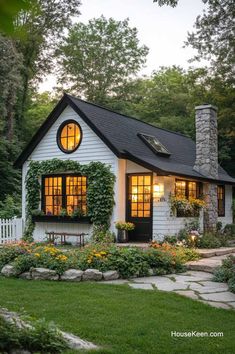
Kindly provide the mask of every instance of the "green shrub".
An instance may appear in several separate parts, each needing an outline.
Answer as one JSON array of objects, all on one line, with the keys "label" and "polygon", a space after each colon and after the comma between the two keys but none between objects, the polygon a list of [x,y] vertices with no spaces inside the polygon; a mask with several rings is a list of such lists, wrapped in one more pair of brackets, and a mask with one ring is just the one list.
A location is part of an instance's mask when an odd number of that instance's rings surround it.
[{"label": "green shrub", "polygon": [[205,234],[201,236],[198,240],[197,246],[200,248],[217,248],[221,247],[221,242],[217,236],[213,233],[205,233]]},{"label": "green shrub", "polygon": [[128,278],[132,276],[141,276],[148,275],[148,270],[150,267],[148,260],[147,260],[143,250],[137,248],[133,248],[125,247],[121,248],[115,247],[110,251],[110,255],[108,256],[108,260],[109,268],[117,270],[122,278]]},{"label": "green shrub", "polygon": [[230,278],[229,277],[228,284],[229,290],[234,293],[235,293],[235,274],[234,272]]},{"label": "green shrub", "polygon": [[14,323],[10,323],[0,316],[0,352],[7,353],[17,349],[22,350],[28,350],[32,352],[49,353],[62,353],[67,348],[67,344],[59,332],[53,324],[48,324],[43,320],[31,321],[32,328],[29,327],[25,328],[18,328]]},{"label": "green shrub", "polygon": [[27,250],[28,244],[24,243],[25,242],[21,242],[17,244],[9,244],[3,246],[0,250],[0,269],[2,269],[4,265],[5,265],[12,262],[15,258],[22,254],[28,253],[27,252]]},{"label": "green shrub", "polygon": [[19,197],[15,197],[13,196],[7,195],[4,201],[0,201],[0,219],[10,219],[21,215],[21,202]]},{"label": "green shrub", "polygon": [[20,341],[23,348],[27,348],[29,351],[33,352],[50,353],[54,354],[59,353],[63,353],[68,347],[66,343],[61,334],[53,323],[48,323],[43,319],[35,321],[31,321],[32,327],[31,329],[25,329],[21,331]]},{"label": "green shrub", "polygon": [[178,256],[170,251],[163,251],[153,248],[148,250],[145,253],[146,260],[149,266],[149,268],[153,268],[157,273],[157,269],[163,269],[168,273],[173,273],[177,271],[183,271],[184,267],[182,262]]},{"label": "green shrub", "polygon": [[228,282],[228,284],[230,291],[235,292],[235,256],[231,255],[222,261],[222,266],[219,267],[215,270],[213,279],[214,281],[223,282]]},{"label": "green shrub", "polygon": [[235,224],[227,224],[224,228],[223,233],[229,237],[227,238],[235,238]]},{"label": "green shrub", "polygon": [[12,263],[17,274],[21,274],[21,273],[29,271],[31,267],[36,267],[37,265],[37,261],[34,255],[32,254],[22,254],[15,258],[15,259]]},{"label": "green shrub", "polygon": [[98,243],[114,243],[115,241],[115,234],[108,230],[106,229],[108,228],[102,225],[97,225],[99,226],[94,226],[92,237],[93,242]]}]

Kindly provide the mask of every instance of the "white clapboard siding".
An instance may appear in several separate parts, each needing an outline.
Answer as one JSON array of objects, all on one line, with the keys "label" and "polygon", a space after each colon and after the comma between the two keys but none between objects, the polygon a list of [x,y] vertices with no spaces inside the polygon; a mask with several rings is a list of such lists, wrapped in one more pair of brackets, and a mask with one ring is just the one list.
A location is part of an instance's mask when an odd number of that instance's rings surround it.
[{"label": "white clapboard siding", "polygon": [[[66,107],[56,121],[45,135],[37,146],[31,154],[30,159],[35,160],[47,160],[51,159],[56,158],[64,160],[75,160],[81,163],[86,164],[93,161],[99,161],[110,165],[112,170],[114,170],[115,163],[116,157],[113,153],[99,137],[93,131],[82,119],[71,107]],[[78,149],[74,152],[70,154],[63,153],[59,148],[57,144],[57,132],[59,127],[64,121],[69,119],[72,119],[76,121],[80,124],[82,130],[83,136],[82,141]]]},{"label": "white clapboard siding", "polygon": [[232,186],[230,185],[226,185],[225,188],[225,216],[223,217],[218,217],[218,221],[222,222],[223,227],[227,224],[231,224],[233,223],[233,219],[232,202]]},{"label": "white clapboard siding", "polygon": [[[35,226],[34,235],[34,240],[37,241],[46,241],[48,236],[47,237],[46,232],[53,232],[80,233],[85,233],[86,235],[85,240],[86,240],[90,239],[92,230],[92,225],[90,224],[74,223],[55,223],[57,222],[52,223],[40,222],[42,223],[37,222]],[[66,241],[73,242],[71,243],[76,243],[77,241],[76,237],[66,237]]]},{"label": "white clapboard siding", "polygon": [[[156,182],[164,184],[164,201],[154,202],[153,207],[153,239],[158,240],[162,240],[166,236],[176,235],[179,231],[185,227],[185,223],[196,220],[196,218],[175,217],[171,215],[171,212],[169,202],[169,197],[170,193],[174,193],[175,183],[175,177],[166,177],[156,176]],[[202,230],[203,222],[203,213],[200,213],[199,223]]]},{"label": "white clapboard siding", "polygon": [[0,219],[0,244],[8,243],[20,240],[22,238],[23,232],[23,219],[21,218],[13,218],[11,219]]}]

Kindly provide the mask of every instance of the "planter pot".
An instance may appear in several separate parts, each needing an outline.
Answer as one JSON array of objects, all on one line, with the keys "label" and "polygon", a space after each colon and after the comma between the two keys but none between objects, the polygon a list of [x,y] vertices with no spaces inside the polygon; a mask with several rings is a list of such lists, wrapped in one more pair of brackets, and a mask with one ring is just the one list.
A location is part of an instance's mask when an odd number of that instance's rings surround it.
[{"label": "planter pot", "polygon": [[117,240],[120,243],[124,243],[128,242],[128,231],[124,230],[122,230],[118,229]]}]

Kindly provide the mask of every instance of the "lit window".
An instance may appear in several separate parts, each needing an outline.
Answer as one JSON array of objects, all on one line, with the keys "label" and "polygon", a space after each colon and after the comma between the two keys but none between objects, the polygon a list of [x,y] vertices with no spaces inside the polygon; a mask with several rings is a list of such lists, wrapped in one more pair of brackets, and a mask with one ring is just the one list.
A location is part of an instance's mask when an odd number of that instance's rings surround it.
[{"label": "lit window", "polygon": [[71,215],[78,210],[82,212],[83,216],[87,214],[87,178],[84,176],[69,175],[69,176],[64,175],[62,176],[49,176],[43,177],[42,187],[44,192],[43,191],[42,209],[46,215],[60,215],[60,210],[65,209],[68,215]]},{"label": "lit window", "polygon": [[44,179],[44,211],[46,215],[59,215],[60,212],[62,208],[62,177],[48,177]]},{"label": "lit window", "polygon": [[218,216],[223,217],[225,216],[225,186],[223,185],[218,185],[217,187],[217,191],[218,207]]},{"label": "lit window", "polygon": [[134,218],[147,218],[151,217],[151,176],[147,175],[140,175],[136,176],[130,176],[129,189],[130,212],[131,217]]},{"label": "lit window", "polygon": [[63,123],[58,130],[57,138],[57,142],[59,147],[63,152],[68,153],[74,152],[77,149],[81,142],[82,137],[82,133],[81,129],[79,125],[76,121],[72,120]]},{"label": "lit window", "polygon": [[[185,180],[176,180],[175,185],[175,194],[177,197],[189,199],[190,198],[200,198],[202,194],[202,184],[197,182]],[[177,211],[177,216],[181,217],[192,216],[198,216],[196,215],[186,214],[181,211]]]}]

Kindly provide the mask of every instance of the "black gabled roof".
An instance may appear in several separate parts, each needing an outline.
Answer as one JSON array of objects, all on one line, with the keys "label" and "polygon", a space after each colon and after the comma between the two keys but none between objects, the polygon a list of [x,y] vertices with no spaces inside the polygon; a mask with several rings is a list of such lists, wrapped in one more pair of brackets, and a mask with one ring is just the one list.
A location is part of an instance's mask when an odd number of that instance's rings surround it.
[{"label": "black gabled roof", "polygon": [[[152,125],[131,117],[120,114],[99,106],[65,94],[55,108],[42,125],[31,141],[18,158],[14,165],[19,168],[29,156],[40,141],[67,105],[71,106],[115,154],[118,158],[126,158],[146,167],[161,174],[172,174],[206,180],[210,180],[206,177],[193,170],[196,150],[194,141],[190,138],[181,134],[156,127]],[[142,141],[138,135],[142,133],[155,136],[171,153],[170,157],[158,156]],[[231,177],[219,166],[219,177],[218,181],[235,184],[235,180]]]}]

